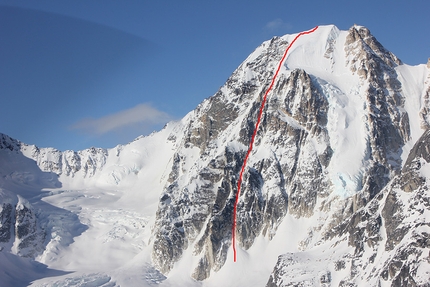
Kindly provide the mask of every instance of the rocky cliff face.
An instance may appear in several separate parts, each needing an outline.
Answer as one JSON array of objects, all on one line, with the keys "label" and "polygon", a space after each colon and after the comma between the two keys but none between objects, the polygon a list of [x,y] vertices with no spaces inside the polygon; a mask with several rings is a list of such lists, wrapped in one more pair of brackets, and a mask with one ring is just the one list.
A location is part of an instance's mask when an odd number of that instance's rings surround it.
[{"label": "rocky cliff face", "polygon": [[46,235],[43,229],[42,230],[34,210],[27,200],[4,190],[0,190],[1,203],[0,210],[0,250],[11,251],[20,256],[34,259],[37,255],[41,254],[44,250],[45,237]]},{"label": "rocky cliff face", "polygon": [[323,239],[318,245],[330,245],[332,250],[329,254],[318,253],[316,249],[299,253],[293,253],[280,256],[272,274],[266,286],[304,286],[308,285],[337,286],[358,286],[365,284],[372,286],[380,286],[386,284],[393,286],[428,286],[429,270],[430,224],[429,226],[430,203],[428,193],[430,184],[428,176],[430,161],[429,155],[430,147],[430,132],[428,129],[415,145],[411,151],[404,167],[377,196],[344,220],[341,224],[323,232]]},{"label": "rocky cliff face", "polygon": [[[282,70],[268,101],[252,154],[244,176],[243,189],[238,205],[237,236],[240,247],[246,250],[252,246],[256,238],[262,236],[271,240],[285,216],[316,218],[321,223],[311,227],[312,237],[304,238],[300,248],[309,249],[314,241],[330,239],[348,231],[351,235],[348,243],[356,249],[348,264],[355,264],[354,273],[343,282],[355,282],[363,262],[364,244],[377,247],[382,238],[383,222],[389,222],[390,228],[386,245],[397,246],[400,241],[391,239],[395,219],[389,217],[403,208],[394,204],[396,196],[383,197],[382,192],[389,182],[405,176],[402,159],[403,147],[411,140],[409,115],[405,108],[406,97],[396,69],[402,62],[383,47],[365,27],[355,26],[346,32],[341,32],[334,27],[324,27],[322,33],[328,37],[313,45],[321,45],[325,50],[323,62],[332,75],[323,75],[320,70],[296,68]],[[238,175],[252,134],[262,97],[270,82],[273,70],[290,40],[287,36],[264,43],[236,70],[216,95],[202,103],[194,112],[185,133],[184,144],[175,155],[175,163],[169,178],[169,183],[161,198],[155,224],[153,258],[155,265],[164,273],[169,272],[185,250],[191,248],[200,260],[192,275],[196,280],[204,280],[224,266],[231,243],[232,213]],[[336,74],[341,70],[348,75],[348,87],[340,82]],[[421,181],[413,174],[410,189],[415,191]],[[277,270],[282,268],[276,267],[270,284],[281,284],[275,279]],[[325,272],[320,280],[330,282],[330,274]],[[287,59],[285,66],[295,66],[294,60]],[[394,275],[389,278],[384,275],[385,280],[397,282]],[[284,259],[277,263],[288,266]],[[376,278],[376,270],[368,278]],[[291,56],[301,57],[294,50]],[[380,215],[375,213],[382,206]]]},{"label": "rocky cliff face", "polygon": [[[429,261],[428,223],[430,214],[428,191],[430,176],[429,141],[429,67],[424,65],[413,67],[407,66],[379,43],[365,27],[355,25],[347,31],[340,31],[334,26],[319,27],[314,33],[302,36],[291,48],[267,101],[251,155],[246,166],[237,211],[237,247],[246,254],[254,252],[257,240],[267,242],[268,247],[275,238],[286,238],[285,246],[277,246],[279,258],[266,286],[358,286],[365,282],[373,286],[424,286],[430,280]],[[239,174],[255,125],[263,96],[271,81],[279,61],[295,35],[285,35],[263,43],[237,69],[215,95],[207,99],[178,123],[171,123],[163,131],[125,146],[107,150],[94,148],[78,152],[39,148],[27,145],[3,135],[0,139],[0,150],[21,153],[35,162],[41,171],[56,174],[62,183],[72,185],[76,183],[113,189],[138,185],[148,194],[154,188],[157,195],[149,244],[154,267],[167,276],[187,256],[192,258],[189,272],[193,279],[203,281],[220,272],[231,255],[233,207]],[[30,205],[4,202],[0,214],[0,241],[20,250],[22,256],[33,256],[42,250],[35,242],[44,238]],[[153,174],[144,165],[164,168],[155,180],[141,173]],[[8,179],[21,178],[23,173],[9,172],[1,175]],[[301,230],[287,229],[299,225]]]}]

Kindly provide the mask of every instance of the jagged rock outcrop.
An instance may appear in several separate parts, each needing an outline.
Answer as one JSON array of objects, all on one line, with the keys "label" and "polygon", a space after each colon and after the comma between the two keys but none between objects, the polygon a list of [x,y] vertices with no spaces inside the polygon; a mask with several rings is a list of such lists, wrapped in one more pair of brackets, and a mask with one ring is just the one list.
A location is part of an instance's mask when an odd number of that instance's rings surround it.
[{"label": "jagged rock outcrop", "polygon": [[18,202],[15,209],[15,233],[17,249],[17,254],[23,257],[28,257],[33,258],[37,255],[44,251],[44,240],[46,235],[44,230],[40,228],[36,215],[33,209],[29,203],[23,198],[19,197]]},{"label": "jagged rock outcrop", "polygon": [[362,196],[363,203],[372,198],[385,186],[392,175],[399,172],[402,164],[400,157],[401,149],[410,138],[409,119],[408,115],[404,110],[404,97],[401,93],[401,86],[395,68],[402,63],[398,58],[388,51],[372,36],[367,28],[354,25],[348,32],[345,44],[345,49],[348,59],[347,64],[353,72],[357,73],[362,81],[366,81],[366,87],[364,92],[365,102],[367,128],[369,132],[368,144],[370,149],[369,156],[373,162],[369,170],[369,174],[362,183],[366,191]]},{"label": "jagged rock outcrop", "polygon": [[24,257],[33,258],[33,259],[44,251],[44,240],[46,235],[45,231],[41,228],[37,217],[34,210],[28,201],[20,196],[16,196],[10,192],[4,190],[0,190],[0,197],[3,205],[0,208],[0,251],[4,250],[11,251],[20,256]]},{"label": "jagged rock outcrop", "polygon": [[[430,275],[429,269],[430,227],[428,216],[430,212],[430,206],[428,169],[430,165],[430,130],[427,130],[417,142],[411,151],[403,169],[380,193],[367,204],[348,217],[339,225],[325,232],[323,238],[334,248],[332,257],[322,255],[313,259],[307,258],[312,251],[307,251],[304,255],[291,253],[280,257],[266,286],[300,286],[304,284],[317,284],[318,278],[306,279],[297,275],[298,269],[309,270],[309,274],[326,273],[336,277],[336,282],[327,282],[334,286],[359,286],[365,284],[372,286],[388,285],[393,286],[428,286]],[[314,270],[305,269],[304,264],[314,264]],[[414,183],[409,184],[412,178]]]},{"label": "jagged rock outcrop", "polygon": [[7,243],[11,240],[12,236],[13,216],[13,205],[10,203],[2,202],[2,204],[0,212],[0,242],[3,243]]}]

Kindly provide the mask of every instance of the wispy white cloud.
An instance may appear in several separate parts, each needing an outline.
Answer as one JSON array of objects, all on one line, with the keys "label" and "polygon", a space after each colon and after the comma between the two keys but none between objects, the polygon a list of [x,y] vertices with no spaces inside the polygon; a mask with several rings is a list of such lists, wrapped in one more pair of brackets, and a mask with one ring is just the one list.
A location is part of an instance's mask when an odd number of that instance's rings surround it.
[{"label": "wispy white cloud", "polygon": [[266,29],[271,31],[284,30],[288,30],[292,29],[292,25],[289,23],[284,22],[282,19],[278,18],[267,23],[265,26]]},{"label": "wispy white cloud", "polygon": [[97,119],[89,118],[83,119],[72,125],[71,129],[83,131],[91,134],[100,136],[113,131],[120,131],[120,130],[132,127],[141,126],[142,130],[150,126],[166,123],[173,119],[170,115],[155,108],[148,104],[140,104],[135,107],[117,112]]}]

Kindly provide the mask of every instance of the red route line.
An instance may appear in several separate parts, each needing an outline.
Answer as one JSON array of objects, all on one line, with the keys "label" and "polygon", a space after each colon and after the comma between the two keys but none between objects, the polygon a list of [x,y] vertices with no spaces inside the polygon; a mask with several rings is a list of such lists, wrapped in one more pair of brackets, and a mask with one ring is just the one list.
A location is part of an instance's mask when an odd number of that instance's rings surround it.
[{"label": "red route line", "polygon": [[235,234],[236,232],[237,210],[237,206],[239,199],[240,192],[243,174],[248,158],[252,150],[254,141],[256,136],[257,132],[261,119],[268,94],[272,89],[281,67],[283,62],[285,59],[289,50],[294,43],[300,36],[314,32],[318,27],[317,26],[311,30],[302,32],[298,34],[288,46],[285,51],[283,56],[279,63],[278,67],[269,87],[266,92],[263,98],[259,112],[258,118],[255,127],[251,140],[249,147],[242,166],[239,177],[236,196],[235,201],[233,213],[232,241],[232,245],[234,254],[234,261],[235,263],[237,258],[236,245],[236,241],[235,243],[236,238]]}]

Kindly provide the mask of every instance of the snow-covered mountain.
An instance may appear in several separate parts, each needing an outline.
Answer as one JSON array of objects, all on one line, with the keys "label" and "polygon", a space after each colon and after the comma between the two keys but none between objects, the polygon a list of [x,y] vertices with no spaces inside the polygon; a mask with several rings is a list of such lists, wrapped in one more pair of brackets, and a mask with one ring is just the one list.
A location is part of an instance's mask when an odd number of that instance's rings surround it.
[{"label": "snow-covered mountain", "polygon": [[262,120],[244,175],[237,213],[238,259],[233,263],[232,238],[233,209],[238,177],[255,125],[262,98],[287,47],[296,35],[277,37],[263,43],[240,65],[215,95],[207,99],[180,121],[170,123],[161,131],[109,150],[94,148],[77,152],[31,146],[0,134],[0,280],[6,286],[25,286],[31,282],[36,286],[398,286],[429,286],[430,278],[430,114],[430,63],[416,66],[406,65],[379,43],[365,27],[355,25],[345,32],[333,26],[321,26],[311,34],[300,37],[291,48],[266,103]]}]

